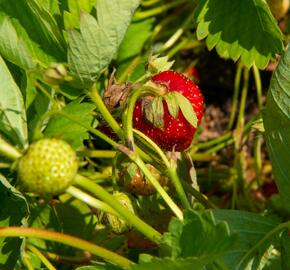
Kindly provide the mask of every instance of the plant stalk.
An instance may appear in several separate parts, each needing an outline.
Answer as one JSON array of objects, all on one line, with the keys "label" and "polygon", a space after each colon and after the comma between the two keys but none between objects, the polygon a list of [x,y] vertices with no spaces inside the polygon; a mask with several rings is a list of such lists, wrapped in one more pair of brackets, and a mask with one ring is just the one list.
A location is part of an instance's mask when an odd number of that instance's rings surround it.
[{"label": "plant stalk", "polygon": [[107,204],[93,197],[73,186],[70,186],[70,187],[66,189],[66,193],[70,194],[70,195],[79,200],[94,208],[104,212],[112,214],[116,216],[121,217],[119,213],[117,212],[111,207]]},{"label": "plant stalk", "polygon": [[189,0],[177,0],[170,3],[165,4],[161,6],[144,11],[142,11],[136,12],[133,18],[133,21],[139,20],[143,20],[150,17],[158,15],[166,11],[182,4],[188,1]]},{"label": "plant stalk", "polygon": [[231,130],[233,126],[237,109],[239,92],[240,88],[241,78],[243,66],[240,61],[237,66],[236,75],[235,74],[234,90],[233,99],[232,103],[231,110],[228,127],[228,130]]},{"label": "plant stalk", "polygon": [[177,174],[176,170],[177,169],[172,166],[164,153],[156,143],[150,138],[143,133],[138,130],[132,130],[139,136],[149,143],[152,147],[158,154],[162,160],[167,169],[169,175],[172,181],[179,196],[180,200],[182,204],[185,209],[190,209],[191,207],[189,202],[187,198],[180,180]]},{"label": "plant stalk", "polygon": [[89,94],[89,97],[90,95],[92,101],[94,102],[97,107],[97,109],[101,112],[102,116],[113,130],[118,136],[121,139],[123,139],[123,132],[119,124],[114,118],[109,111],[105,105],[100,95],[99,94],[95,84],[91,87]]},{"label": "plant stalk", "polygon": [[57,232],[41,229],[22,227],[16,227],[10,226],[12,227],[0,227],[0,237],[21,237],[38,238],[46,240],[58,242],[69,246],[88,251],[97,256],[103,259],[108,262],[110,262],[119,266],[127,268],[134,263],[126,258],[119,255],[102,247],[96,245],[88,241],[69,235]]},{"label": "plant stalk", "polygon": [[47,268],[49,270],[57,270],[43,254],[35,247],[31,245],[27,245],[27,248],[38,257],[41,261]]},{"label": "plant stalk", "polygon": [[127,222],[138,230],[142,233],[148,238],[154,242],[159,244],[161,241],[162,235],[157,231],[139,218],[136,215],[129,211],[120,203],[109,193],[103,188],[99,185],[93,182],[87,178],[78,174],[75,179],[75,184],[97,196],[98,197],[112,208],[122,216]]}]

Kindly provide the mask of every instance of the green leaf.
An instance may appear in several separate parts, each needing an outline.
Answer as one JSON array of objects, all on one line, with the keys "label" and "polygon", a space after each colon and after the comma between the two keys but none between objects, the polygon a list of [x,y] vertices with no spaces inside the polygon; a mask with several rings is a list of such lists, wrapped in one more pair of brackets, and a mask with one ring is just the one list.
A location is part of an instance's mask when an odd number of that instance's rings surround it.
[{"label": "green leaf", "polygon": [[[80,148],[83,144],[83,140],[88,138],[87,129],[79,125],[64,117],[57,115],[50,120],[44,132],[45,135],[49,137],[52,136],[57,136],[69,142],[76,149]],[[91,126],[94,118],[92,112],[95,108],[94,104],[88,103],[79,103],[73,102],[64,107],[63,111],[71,116],[84,125]]]},{"label": "green leaf", "polygon": [[195,258],[184,258],[186,259],[180,258],[176,259],[166,258],[161,259],[159,258],[153,258],[150,262],[146,262],[131,266],[129,269],[132,270],[162,270],[166,269],[167,270],[195,270],[204,269],[203,266],[206,265],[205,261]]},{"label": "green leaf", "polygon": [[289,157],[290,155],[290,81],[290,48],[289,46],[272,77],[268,94],[266,108],[263,114],[264,125],[265,129],[265,135],[267,146],[272,164],[273,172],[279,191],[286,202],[290,203],[290,179],[289,175],[290,161]]},{"label": "green leaf", "polygon": [[192,106],[192,105],[188,99],[178,92],[174,91],[175,98],[182,113],[184,117],[193,127],[197,128],[197,122],[198,122],[196,114]]},{"label": "green leaf", "polygon": [[[261,269],[257,267],[260,264],[263,254],[271,244],[272,239],[262,245],[259,250],[256,254],[252,254],[252,257],[248,258],[245,256],[250,249],[256,244],[269,232],[279,224],[279,220],[274,217],[269,217],[263,216],[259,214],[242,211],[226,210],[214,210],[213,213],[217,221],[226,221],[229,227],[230,233],[236,233],[239,235],[238,240],[233,248],[226,253],[223,259],[229,270],[230,269],[242,270],[247,269]],[[246,268],[251,266],[253,268]]]},{"label": "green leaf", "polygon": [[128,29],[118,51],[118,55],[117,59],[119,63],[120,62],[137,55],[141,52],[143,47],[145,43],[151,35],[152,33],[152,28],[154,20],[154,19],[150,18],[150,19],[132,23],[128,28]]},{"label": "green leaf", "polygon": [[[49,16],[47,12],[38,7],[38,9],[36,8],[37,4],[33,4],[34,8],[25,0],[18,0],[16,6],[13,1],[7,0],[2,0],[0,3],[0,9],[3,15],[11,21],[17,33],[17,36],[21,37],[21,42],[25,42],[25,44],[29,49],[34,65],[39,62],[46,65],[51,62],[60,62],[65,61],[65,56],[63,47],[55,39],[56,28],[54,20]],[[9,31],[5,31],[0,37],[0,44],[3,42],[9,46],[6,46],[10,53],[8,55],[6,51],[1,51],[5,57],[10,60],[8,57],[14,49],[16,42],[14,43],[15,39],[11,40]],[[21,58],[19,49],[15,53],[16,57]],[[9,41],[6,40],[8,36]]]},{"label": "green leaf", "polygon": [[265,1],[263,0],[245,0],[241,1],[223,0],[204,0],[199,2],[196,14],[198,26],[197,27],[197,35],[198,39],[202,39],[206,38],[206,44],[210,50],[215,47],[220,56],[226,58],[230,58],[236,61],[240,58],[243,63],[249,67],[255,64],[260,68],[265,68],[270,59],[274,58],[276,54],[280,53],[283,47],[282,40],[283,36]]},{"label": "green leaf", "polygon": [[97,20],[89,14],[85,13],[81,13],[80,32],[73,30],[69,32],[69,44],[68,59],[71,71],[76,78],[77,82],[82,86],[87,86],[93,83],[97,79],[101,72],[111,61],[115,55],[120,44],[124,36],[134,11],[140,2],[137,0],[112,0],[114,1],[99,0],[96,7],[97,11]]},{"label": "green leaf", "polygon": [[27,145],[27,133],[26,114],[22,94],[14,80],[6,65],[4,61],[0,55],[0,120],[1,124],[0,126],[0,130],[16,144],[17,144],[23,148]]},{"label": "green leaf", "polygon": [[60,29],[59,29],[56,21],[52,15],[38,3],[34,0],[27,0],[26,2],[30,9],[33,14],[38,21],[40,25],[40,27],[45,30],[44,31],[53,41],[58,47],[58,48],[64,56],[65,51],[64,49],[66,45],[64,38]]},{"label": "green leaf", "polygon": [[169,229],[170,235],[165,236],[168,244],[172,246],[172,256],[177,258],[196,257],[204,260],[208,263],[212,262],[225,253],[232,249],[237,237],[230,232],[226,222],[216,222],[212,213],[213,212],[208,211],[200,213],[193,211],[186,211],[184,214],[184,221],[174,219],[170,222]]},{"label": "green leaf", "polygon": [[[21,226],[25,224],[25,221],[28,215],[28,206],[26,201],[23,195],[12,186],[10,184],[5,178],[4,176],[0,174],[0,226]],[[0,238],[0,269],[13,269],[16,263],[20,256],[20,252],[21,246],[23,239],[17,238]]]},{"label": "green leaf", "polygon": [[67,2],[67,6],[68,10],[65,10],[63,14],[64,22],[64,26],[66,30],[69,30],[75,28],[79,28],[80,26],[80,18],[81,12],[83,12],[90,13],[95,6],[96,4],[96,0],[81,0],[83,1],[68,0]]},{"label": "green leaf", "polygon": [[9,18],[0,13],[0,54],[11,62],[25,69],[32,69],[34,66],[33,57],[33,53],[30,49],[22,35],[16,31],[16,27],[14,26]]},{"label": "green leaf", "polygon": [[160,96],[156,97],[154,97],[154,99],[144,106],[144,111],[146,119],[154,125],[154,126],[159,128],[162,129],[164,128],[164,117],[163,98]]}]

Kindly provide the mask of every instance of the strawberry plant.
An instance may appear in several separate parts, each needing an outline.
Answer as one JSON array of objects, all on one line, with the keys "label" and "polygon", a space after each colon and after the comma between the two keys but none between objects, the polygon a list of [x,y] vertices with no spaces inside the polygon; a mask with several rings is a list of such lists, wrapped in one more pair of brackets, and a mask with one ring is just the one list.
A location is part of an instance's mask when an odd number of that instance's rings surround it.
[{"label": "strawberry plant", "polygon": [[114,0],[110,1],[100,0],[71,1],[63,0],[1,0],[0,6],[0,270],[45,269],[107,270],[184,269],[290,269],[290,196],[290,109],[289,91],[290,87],[289,1],[251,0],[238,1],[226,0]]}]

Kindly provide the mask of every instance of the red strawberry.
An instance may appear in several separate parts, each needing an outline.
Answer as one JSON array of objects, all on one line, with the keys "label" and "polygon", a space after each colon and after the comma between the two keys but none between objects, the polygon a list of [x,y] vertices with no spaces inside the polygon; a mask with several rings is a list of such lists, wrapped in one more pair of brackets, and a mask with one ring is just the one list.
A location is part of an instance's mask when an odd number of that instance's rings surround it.
[{"label": "red strawberry", "polygon": [[[139,100],[136,104],[134,109],[133,122],[134,128],[138,129],[148,136],[164,150],[171,150],[182,151],[189,147],[191,143],[196,130],[196,126],[189,122],[190,118],[193,117],[195,112],[196,116],[195,121],[198,126],[204,113],[204,108],[203,97],[197,85],[186,77],[185,76],[174,71],[163,71],[152,77],[151,81],[161,88],[162,91],[166,90],[162,97],[164,97],[163,101],[162,99],[163,111],[161,115],[163,115],[163,124],[161,127],[148,120],[148,115],[145,110],[147,100]],[[173,112],[174,112],[176,108],[169,107],[170,103],[165,96],[174,93],[179,101],[185,98],[178,106],[175,117]],[[160,113],[159,116],[152,118],[160,120]],[[174,102],[172,104],[176,106]]]}]

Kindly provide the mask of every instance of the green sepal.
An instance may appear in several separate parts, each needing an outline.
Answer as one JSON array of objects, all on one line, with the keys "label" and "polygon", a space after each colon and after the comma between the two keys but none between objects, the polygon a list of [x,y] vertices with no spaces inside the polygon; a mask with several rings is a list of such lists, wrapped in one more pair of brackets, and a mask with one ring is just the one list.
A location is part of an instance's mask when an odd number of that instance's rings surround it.
[{"label": "green sepal", "polygon": [[165,95],[164,98],[167,104],[168,110],[171,116],[175,118],[176,119],[178,115],[178,114],[179,107],[182,113],[185,118],[190,124],[196,128],[197,126],[197,122],[198,122],[196,114],[189,100],[177,91],[172,91]]},{"label": "green sepal", "polygon": [[179,106],[176,97],[175,92],[168,92],[164,97],[164,99],[167,105],[168,109],[170,115],[176,119],[177,119],[179,110]]},{"label": "green sepal", "polygon": [[169,60],[168,56],[160,57],[158,56],[160,55],[154,55],[150,57],[149,56],[148,65],[148,70],[153,74],[155,74],[163,71],[170,70],[174,63],[174,61],[169,61]]},{"label": "green sepal", "polygon": [[163,101],[163,97],[161,96],[156,96],[158,97],[154,97],[154,98],[151,102],[144,106],[144,111],[146,119],[156,127],[163,129],[164,127],[164,114]]}]

